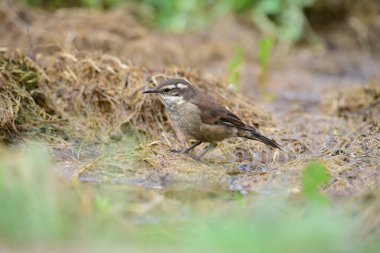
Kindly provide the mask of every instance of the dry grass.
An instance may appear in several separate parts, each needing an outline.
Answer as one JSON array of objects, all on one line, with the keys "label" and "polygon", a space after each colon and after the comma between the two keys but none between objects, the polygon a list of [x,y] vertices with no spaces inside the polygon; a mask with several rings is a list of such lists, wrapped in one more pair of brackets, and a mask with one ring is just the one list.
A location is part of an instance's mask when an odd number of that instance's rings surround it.
[{"label": "dry grass", "polygon": [[[209,191],[229,190],[230,175],[242,173],[235,169],[235,160],[249,160],[253,153],[260,153],[260,162],[279,161],[278,153],[267,152],[265,146],[247,142],[243,144],[235,139],[222,144],[220,149],[213,152],[217,162],[228,162],[224,165],[200,164],[183,155],[178,156],[169,152],[170,147],[183,148],[186,144],[179,134],[173,128],[160,101],[155,97],[142,95],[142,91],[157,84],[161,79],[172,77],[185,77],[201,89],[212,93],[218,101],[227,106],[249,123],[258,126],[261,130],[273,135],[280,135],[281,131],[276,130],[269,114],[254,104],[247,97],[228,91],[226,82],[200,72],[177,68],[167,68],[160,72],[151,71],[126,63],[114,56],[98,54],[75,54],[61,53],[39,56],[35,62],[20,53],[6,53],[1,56],[4,63],[14,59],[12,69],[21,69],[23,60],[29,62],[31,71],[36,75],[34,89],[27,90],[16,81],[6,92],[11,93],[16,88],[23,91],[29,99],[22,104],[14,104],[27,112],[32,109],[41,113],[32,118],[26,116],[25,121],[17,121],[18,114],[15,114],[12,123],[16,131],[25,129],[26,125],[33,127],[34,131],[20,132],[24,135],[36,135],[56,148],[76,142],[82,143],[74,160],[70,163],[74,169],[71,175],[74,179],[84,174],[102,170],[116,164],[121,167],[125,167],[131,159],[135,161],[133,165],[133,172],[129,173],[131,178],[146,181],[151,185],[158,185],[177,188],[189,185],[200,189],[205,188]],[[106,143],[116,135],[128,134],[131,129],[146,137],[148,141],[142,142],[136,150],[125,156],[123,151],[112,153],[94,153],[86,158],[85,154],[87,147],[99,143]],[[33,97],[34,90],[44,95],[44,99]],[[10,139],[14,137],[5,132],[4,138]],[[62,163],[67,162],[70,157],[63,157]],[[9,75],[10,69],[4,69],[4,74]]]},{"label": "dry grass", "polygon": [[0,140],[4,141],[12,139],[18,132],[18,130],[27,128],[30,125],[38,124],[39,122],[49,120],[49,114],[55,113],[47,103],[48,99],[44,94],[44,90],[41,87],[45,80],[32,60],[17,52],[16,52],[9,56],[0,55],[0,111]]},{"label": "dry grass", "polygon": [[[153,158],[158,154],[162,154],[164,161],[173,155],[166,153],[170,146],[179,145],[184,148],[185,143],[180,133],[176,133],[170,122],[160,101],[155,97],[142,95],[142,91],[157,84],[160,80],[171,77],[181,77],[186,78],[203,90],[216,94],[216,99],[238,114],[247,122],[256,126],[268,133],[274,131],[270,115],[260,108],[250,102],[248,98],[229,91],[226,83],[217,78],[194,71],[176,68],[167,68],[161,72],[155,72],[124,63],[117,57],[99,54],[77,54],[59,53],[46,56],[40,54],[36,62],[19,53],[4,53],[1,58],[4,63],[3,75],[12,77],[8,83],[13,85],[4,86],[3,94],[22,93],[27,98],[20,103],[18,98],[11,101],[6,114],[14,116],[5,119],[3,125],[9,124],[13,132],[3,131],[3,140],[13,138],[11,134],[30,126],[43,138],[53,143],[58,143],[78,141],[89,143],[104,142],[118,135],[122,135],[132,129],[148,136],[151,140],[155,141],[155,145],[148,144],[147,148],[155,147],[153,152],[140,160],[151,160],[153,167],[163,167],[167,165],[159,165],[161,159]],[[231,140],[228,147],[222,146],[224,153],[229,153],[236,148],[236,140]],[[25,81],[29,86],[20,81],[24,75],[34,77],[30,80]],[[24,113],[35,113],[33,117],[24,117],[26,120],[19,120]],[[20,79],[15,78],[14,71],[19,72]],[[29,64],[24,73],[25,61]],[[175,157],[172,161],[179,161]]]},{"label": "dry grass", "polygon": [[376,124],[380,124],[380,80],[375,80],[365,85],[351,87],[347,89],[341,90],[331,93],[331,95],[326,98],[324,102],[324,108],[327,112],[331,114],[335,114],[341,117],[361,117],[365,121],[372,121]]},{"label": "dry grass", "polygon": [[[180,38],[150,30],[142,26],[124,9],[107,12],[80,10],[61,10],[51,14],[12,6],[11,12],[2,3],[0,19],[4,24],[0,30],[5,35],[0,40],[7,47],[1,49],[0,62],[0,111],[0,137],[2,141],[12,141],[17,136],[36,136],[56,147],[71,148],[70,144],[79,142],[75,163],[76,171],[74,175],[81,175],[119,159],[121,164],[132,157],[122,157],[120,152],[110,156],[101,152],[91,156],[88,161],[80,160],[86,151],[86,146],[99,145],[119,140],[132,131],[141,138],[141,144],[131,155],[135,162],[133,176],[141,178],[153,178],[160,185],[167,185],[176,181],[193,183],[196,179],[222,182],[231,181],[231,189],[246,191],[260,191],[271,185],[293,192],[299,191],[298,174],[308,161],[318,159],[326,164],[333,179],[325,190],[337,195],[346,195],[375,188],[379,183],[376,178],[379,161],[379,122],[378,117],[379,85],[378,81],[355,90],[339,91],[325,101],[329,114],[311,114],[302,108],[298,111],[285,113],[278,121],[244,95],[231,92],[222,77],[218,78],[197,70],[175,66],[190,65],[204,66],[215,64],[217,72],[221,70],[215,62],[226,58],[233,36],[221,32],[221,27],[207,34],[185,35]],[[157,84],[161,80],[170,77],[184,77],[203,90],[212,94],[219,102],[228,107],[249,124],[257,125],[262,132],[279,141],[287,152],[278,152],[255,142],[234,139],[223,142],[209,157],[213,165],[194,163],[191,158],[166,152],[170,148],[182,148],[186,145],[181,135],[175,131],[167,117],[163,106],[156,97],[143,95],[142,91]],[[243,48],[254,48],[254,36],[242,37],[250,31],[246,27],[237,29],[228,29],[237,33],[235,40],[241,39]],[[22,47],[21,53],[10,47]],[[30,36],[26,32],[25,26],[29,26]],[[247,51],[251,58],[256,52]],[[242,27],[232,23],[232,28]],[[198,50],[190,50],[194,44]],[[108,159],[100,160],[105,154]]]}]

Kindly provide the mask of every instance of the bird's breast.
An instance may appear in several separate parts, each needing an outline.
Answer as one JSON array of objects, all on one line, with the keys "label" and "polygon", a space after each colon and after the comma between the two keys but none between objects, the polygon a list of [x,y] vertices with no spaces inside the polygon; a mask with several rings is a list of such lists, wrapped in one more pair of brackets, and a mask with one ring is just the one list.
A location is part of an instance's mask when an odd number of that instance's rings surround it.
[{"label": "bird's breast", "polygon": [[182,97],[163,97],[162,99],[164,103],[169,116],[174,125],[183,133],[188,137],[198,140],[200,129],[201,119],[199,110],[196,106],[189,102],[184,100]]}]

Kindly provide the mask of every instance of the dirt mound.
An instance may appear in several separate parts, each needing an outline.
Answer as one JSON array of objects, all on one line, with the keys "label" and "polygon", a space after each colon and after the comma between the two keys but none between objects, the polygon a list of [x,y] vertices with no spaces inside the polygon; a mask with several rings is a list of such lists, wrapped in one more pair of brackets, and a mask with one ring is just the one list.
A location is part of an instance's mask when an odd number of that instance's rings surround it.
[{"label": "dirt mound", "polygon": [[[164,108],[156,97],[143,96],[142,91],[158,84],[161,80],[171,77],[181,77],[186,78],[201,89],[214,94],[216,99],[236,112],[247,122],[260,127],[271,126],[270,115],[250,102],[247,98],[229,91],[226,83],[214,77],[194,71],[176,68],[168,68],[161,72],[156,72],[124,63],[117,57],[99,54],[82,54],[74,55],[66,53],[59,53],[46,56],[40,55],[36,62],[19,53],[10,53],[1,55],[2,82],[6,85],[1,88],[2,102],[6,111],[1,123],[5,127],[2,136],[2,140],[10,136],[7,132],[12,133],[26,125],[31,124],[36,125],[38,121],[44,122],[48,119],[70,122],[73,128],[82,130],[75,133],[69,131],[65,133],[76,139],[83,135],[83,131],[93,130],[93,138],[99,133],[107,135],[123,126],[132,127],[155,136],[162,136],[162,132],[171,132],[172,128],[165,113]],[[165,136],[166,140],[173,140],[174,136]],[[34,116],[26,116],[27,113]]]},{"label": "dirt mound", "polygon": [[0,55],[0,107],[1,111],[0,116],[0,141],[11,140],[21,129],[25,129],[46,120],[50,118],[50,114],[56,113],[49,103],[50,99],[45,96],[45,91],[44,86],[46,80],[36,64],[32,60],[17,52],[9,56]]},{"label": "dirt mound", "polygon": [[380,26],[378,14],[380,10],[380,2],[371,0],[356,1],[354,0],[320,0],[315,2],[314,6],[308,12],[308,17],[312,27],[319,33],[327,37],[327,42],[332,48],[347,47],[371,48],[373,53],[378,53],[380,49],[378,42],[380,38]]},{"label": "dirt mound", "polygon": [[127,6],[107,11],[103,11],[87,9],[60,9],[52,13],[34,9],[30,9],[14,4],[0,4],[0,32],[8,35],[0,37],[0,45],[11,49],[22,48],[26,54],[32,52],[46,54],[58,52],[87,52],[108,53],[126,59],[136,65],[160,71],[163,67],[178,66],[195,66],[199,69],[207,68],[215,62],[223,60],[229,61],[233,56],[234,46],[238,45],[244,48],[247,56],[255,58],[258,45],[253,28],[240,23],[232,16],[226,17],[213,24],[206,32],[194,32],[183,34],[169,34],[146,27],[138,19],[131,8]]},{"label": "dirt mound", "polygon": [[374,121],[375,123],[380,124],[380,82],[377,80],[367,84],[352,87],[339,90],[333,93],[325,99],[324,103],[324,107],[329,113],[344,117],[360,116],[364,120]]}]

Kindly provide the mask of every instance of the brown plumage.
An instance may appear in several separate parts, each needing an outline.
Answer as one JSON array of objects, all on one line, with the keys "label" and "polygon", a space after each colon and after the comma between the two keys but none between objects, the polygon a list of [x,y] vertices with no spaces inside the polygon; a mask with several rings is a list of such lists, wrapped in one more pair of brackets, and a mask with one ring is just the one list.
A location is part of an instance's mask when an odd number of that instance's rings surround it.
[{"label": "brown plumage", "polygon": [[215,148],[217,142],[230,137],[241,137],[259,141],[275,148],[282,149],[276,142],[260,134],[255,127],[246,124],[238,117],[207,95],[199,91],[184,79],[170,79],[163,82],[155,88],[144,92],[145,93],[155,93],[159,94],[163,102],[174,125],[188,137],[197,140],[198,142],[184,151],[186,153],[203,142],[209,142],[210,146],[197,158],[199,159],[214,146]]}]

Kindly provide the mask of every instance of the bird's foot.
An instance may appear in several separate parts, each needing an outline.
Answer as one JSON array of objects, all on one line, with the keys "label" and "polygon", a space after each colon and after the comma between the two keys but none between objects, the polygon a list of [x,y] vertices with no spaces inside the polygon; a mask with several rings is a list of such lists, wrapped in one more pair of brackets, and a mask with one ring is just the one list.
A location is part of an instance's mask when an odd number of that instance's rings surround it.
[{"label": "bird's foot", "polygon": [[197,156],[190,156],[196,161],[201,162],[201,158],[203,157]]},{"label": "bird's foot", "polygon": [[190,150],[188,149],[180,150],[170,149],[169,151],[173,153],[184,154],[190,154]]},{"label": "bird's foot", "polygon": [[[171,149],[170,152],[175,153],[186,154],[190,154],[190,151],[201,144],[203,143],[199,141],[188,148],[185,149],[181,151],[182,150],[177,150]],[[199,161],[200,159],[204,154],[203,152],[199,157],[200,158],[195,159]]]},{"label": "bird's foot", "polygon": [[195,161],[202,164],[209,165],[209,163],[203,160],[202,161],[202,156],[198,155],[197,156],[191,155],[189,154],[190,157]]},{"label": "bird's foot", "polygon": [[187,155],[193,159],[198,162],[204,162],[201,160],[202,156],[201,155],[197,155],[197,156],[190,154],[190,153],[187,149],[183,150],[180,150],[170,149],[169,152],[177,154],[183,154]]},{"label": "bird's foot", "polygon": [[174,153],[183,153],[183,151],[181,150],[170,149],[169,152]]}]

